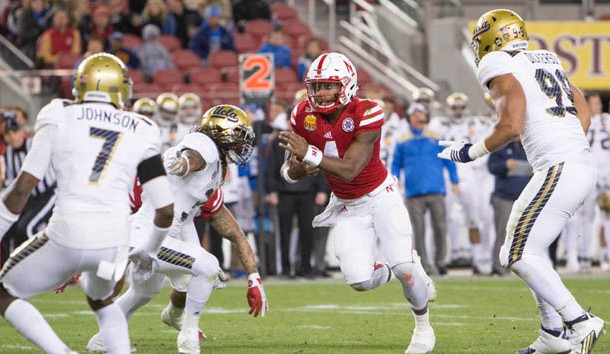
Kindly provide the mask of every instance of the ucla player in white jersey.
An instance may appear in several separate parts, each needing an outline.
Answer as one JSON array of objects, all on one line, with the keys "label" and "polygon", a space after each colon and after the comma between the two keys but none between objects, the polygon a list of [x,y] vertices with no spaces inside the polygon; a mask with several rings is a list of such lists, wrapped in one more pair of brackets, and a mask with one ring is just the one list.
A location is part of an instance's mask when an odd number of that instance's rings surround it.
[{"label": "ucla player in white jersey", "polygon": [[43,108],[37,116],[36,133],[31,150],[18,177],[11,185],[0,203],[0,235],[3,235],[22,209],[30,193],[50,166],[57,177],[57,201],[47,228],[17,249],[6,262],[0,276],[0,312],[18,331],[47,353],[69,353],[67,346],[60,340],[37,310],[21,298],[28,298],[54,288],[82,271],[82,286],[90,306],[94,310],[102,333],[113,341],[106,343],[109,353],[130,353],[127,323],[124,314],[111,298],[114,285],[123,274],[127,261],[129,238],[129,192],[137,175],[150,199],[152,211],[148,217],[152,224],[139,247],[129,255],[136,264],[135,271],[143,277],[152,275],[153,258],[167,232],[173,217],[173,201],[159,152],[160,146],[158,126],[144,116],[121,110],[131,94],[131,81],[121,60],[109,54],[96,54],[83,61],[78,67],[75,77],[75,101],[55,99]]},{"label": "ucla player in white jersey", "polygon": [[[545,50],[527,51],[528,39],[524,21],[513,11],[500,9],[488,12],[480,17],[474,30],[472,43],[475,54],[479,80],[495,101],[499,119],[493,131],[488,137],[473,144],[461,142],[441,142],[446,148],[438,156],[460,162],[470,162],[500,148],[520,135],[528,160],[536,172],[514,204],[507,226],[505,242],[500,253],[501,262],[524,280],[534,294],[541,317],[542,324],[539,337],[527,348],[519,350],[517,354],[544,353],[591,353],[593,346],[604,330],[604,321],[584,311],[553,269],[548,257],[548,247],[556,238],[567,221],[595,189],[597,170],[596,163],[586,138],[590,120],[587,104],[581,92],[569,82],[557,55]],[[564,333],[563,324],[571,330]]]},{"label": "ucla player in white jersey", "polygon": [[[142,280],[131,275],[130,288],[116,301],[128,318],[138,309],[146,304],[160,291],[165,276],[169,277],[172,286],[171,301],[162,316],[163,322],[180,330],[177,340],[178,352],[195,354],[200,352],[198,333],[199,318],[212,291],[220,268],[216,258],[200,246],[193,219],[200,211],[200,207],[211,200],[215,201],[209,223],[219,234],[228,239],[235,245],[238,256],[248,275],[248,300],[251,314],[263,316],[268,309],[266,298],[254,255],[243,232],[227,208],[223,206],[220,187],[226,174],[229,163],[244,164],[250,159],[253,147],[254,133],[245,112],[237,107],[229,105],[219,105],[211,108],[204,114],[199,128],[164,153],[163,160],[168,173],[172,192],[175,198],[174,217],[170,230],[157,255],[158,267],[151,278]],[[151,226],[149,219],[152,212],[149,196],[145,192],[142,196],[143,204],[132,219],[132,244],[137,247],[143,236]],[[88,343],[88,351],[104,351],[103,336],[96,334]]]},{"label": "ucla player in white jersey", "polygon": [[178,100],[178,135],[181,141],[185,134],[193,130],[199,122],[202,115],[202,103],[200,97],[193,93],[183,93]]},{"label": "ucla player in white jersey", "polygon": [[178,122],[179,112],[179,97],[173,93],[169,92],[166,92],[159,95],[156,99],[157,109],[158,109],[157,118],[161,134],[162,152],[175,145],[189,132],[191,127],[186,128],[186,127]]}]

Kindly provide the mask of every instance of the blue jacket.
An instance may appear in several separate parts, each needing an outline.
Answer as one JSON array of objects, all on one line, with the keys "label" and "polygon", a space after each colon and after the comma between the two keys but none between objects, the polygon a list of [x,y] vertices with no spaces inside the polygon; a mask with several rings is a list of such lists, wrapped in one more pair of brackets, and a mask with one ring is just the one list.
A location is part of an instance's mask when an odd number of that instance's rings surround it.
[{"label": "blue jacket", "polygon": [[444,149],[438,143],[441,137],[440,133],[432,131],[427,128],[420,130],[416,130],[410,127],[408,132],[399,138],[394,153],[392,168],[392,173],[396,176],[400,176],[401,170],[404,170],[406,198],[428,194],[445,194],[446,192],[443,171],[444,167],[448,170],[451,182],[455,184],[459,182],[455,163],[449,160],[441,159],[436,155]]},{"label": "blue jacket", "polygon": [[[189,42],[189,48],[195,52],[203,59],[207,59],[210,53],[210,39],[212,30],[204,21]],[[233,38],[232,34],[227,31],[223,26],[218,26],[221,33],[220,46],[220,50],[229,50],[236,51]]]},{"label": "blue jacket", "polygon": [[522,144],[511,142],[503,148],[490,154],[488,161],[488,168],[491,174],[495,175],[495,185],[492,195],[503,199],[515,201],[531,178],[531,173],[524,174],[512,173],[510,175],[505,163],[509,159],[522,160],[520,161],[528,162]]},{"label": "blue jacket", "polygon": [[274,54],[274,62],[275,68],[286,67],[291,67],[291,52],[290,48],[286,45],[279,46],[270,44],[265,42],[260,48],[258,52],[261,53],[270,53]]}]

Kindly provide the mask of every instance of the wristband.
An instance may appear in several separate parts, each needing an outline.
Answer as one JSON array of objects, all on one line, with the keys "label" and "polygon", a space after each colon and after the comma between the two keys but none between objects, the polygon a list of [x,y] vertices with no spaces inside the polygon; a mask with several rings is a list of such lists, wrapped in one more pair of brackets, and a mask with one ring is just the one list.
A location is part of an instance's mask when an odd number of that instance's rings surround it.
[{"label": "wristband", "polygon": [[485,144],[484,140],[481,140],[471,146],[469,150],[468,149],[468,154],[471,159],[474,160],[483,156],[490,153],[490,152],[485,145]]},{"label": "wristband", "polygon": [[312,145],[309,145],[306,153],[303,159],[303,162],[305,162],[315,167],[318,167],[322,161],[323,157],[323,154],[321,150],[316,147]]},{"label": "wristband", "polygon": [[14,223],[18,220],[20,214],[15,214],[10,211],[2,200],[0,200],[0,240],[12,225]]},{"label": "wristband", "polygon": [[288,166],[284,165],[281,169],[281,174],[284,180],[289,183],[292,184],[299,182],[297,181],[299,180],[295,180],[290,177],[288,172],[289,168]]},{"label": "wristband", "polygon": [[249,274],[247,280],[249,281],[253,281],[253,283],[256,279],[257,280],[261,278],[259,273],[257,272],[258,273],[253,273]]}]

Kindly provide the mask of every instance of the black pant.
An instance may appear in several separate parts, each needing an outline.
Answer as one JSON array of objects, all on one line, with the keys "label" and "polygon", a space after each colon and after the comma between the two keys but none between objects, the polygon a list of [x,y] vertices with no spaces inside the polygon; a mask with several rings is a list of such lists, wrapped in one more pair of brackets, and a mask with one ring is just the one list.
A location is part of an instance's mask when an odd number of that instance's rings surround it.
[{"label": "black pant", "polygon": [[291,274],[290,251],[290,239],[293,223],[293,218],[296,214],[298,220],[300,255],[300,269],[296,272],[304,275],[309,275],[312,273],[311,268],[311,255],[313,243],[313,230],[312,223],[314,216],[314,206],[315,194],[311,193],[285,193],[279,192],[278,212],[279,218],[282,273],[286,275]]},{"label": "black pant", "polygon": [[51,216],[53,207],[55,202],[55,189],[49,189],[49,190],[35,198],[31,196],[26,203],[23,210],[18,219],[11,227],[3,237],[0,248],[0,265],[3,265],[5,260],[7,259],[12,251],[43,228]]}]

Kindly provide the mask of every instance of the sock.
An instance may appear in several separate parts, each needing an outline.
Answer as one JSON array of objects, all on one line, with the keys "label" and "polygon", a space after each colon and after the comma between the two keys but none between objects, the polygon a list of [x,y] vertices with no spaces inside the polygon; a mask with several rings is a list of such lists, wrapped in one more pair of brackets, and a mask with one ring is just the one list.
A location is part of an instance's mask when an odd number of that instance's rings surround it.
[{"label": "sock", "polygon": [[472,244],[472,250],[473,254],[472,256],[473,262],[473,266],[479,267],[480,268],[482,262],[483,256],[483,248],[482,243],[475,243],[477,244]]},{"label": "sock", "polygon": [[214,280],[210,281],[210,277],[209,274],[202,274],[197,276],[193,276],[189,284],[187,294],[185,309],[187,315],[199,317],[201,314],[212,292],[213,288]]},{"label": "sock", "polygon": [[5,312],[5,319],[21,334],[42,349],[46,353],[65,353],[70,352],[69,348],[61,340],[55,333],[38,310],[28,302],[21,299],[17,299],[8,306]]},{"label": "sock", "polygon": [[192,315],[187,312],[184,317],[183,330],[185,330],[198,331],[200,315]]},{"label": "sock", "polygon": [[425,328],[430,327],[429,312],[428,310],[426,313],[422,315],[418,315],[413,312],[413,315],[415,324],[415,328]]},{"label": "sock", "polygon": [[389,266],[385,263],[376,262],[374,270],[369,280],[356,284],[352,284],[352,287],[356,290],[361,291],[365,291],[373,289],[378,287],[386,283],[390,280],[391,276],[391,272]]},{"label": "sock", "polygon": [[153,297],[144,296],[135,291],[132,286],[128,290],[115,301],[127,319],[131,318],[134,313],[140,308],[149,302]]},{"label": "sock", "polygon": [[130,346],[127,321],[125,316],[121,309],[117,304],[113,303],[95,312],[100,330],[100,332],[105,344],[107,353],[109,354],[130,353]]},{"label": "sock", "polygon": [[428,298],[426,286],[426,282],[422,275],[417,271],[415,263],[404,262],[395,266],[392,269],[397,278],[402,284],[403,294],[410,303],[412,308],[416,310],[424,309],[428,304]]},{"label": "sock", "polygon": [[549,333],[557,331],[561,334],[563,327],[563,321],[561,317],[557,311],[547,303],[543,300],[532,290],[533,295],[537,305],[541,320],[541,328]]},{"label": "sock", "polygon": [[522,279],[526,282],[530,289],[535,292],[540,299],[553,307],[562,317],[564,321],[572,320],[580,316],[585,313],[569,291],[562,282],[558,275],[554,270],[548,259],[542,256],[528,254],[524,254],[522,259],[511,265],[511,269]]}]

